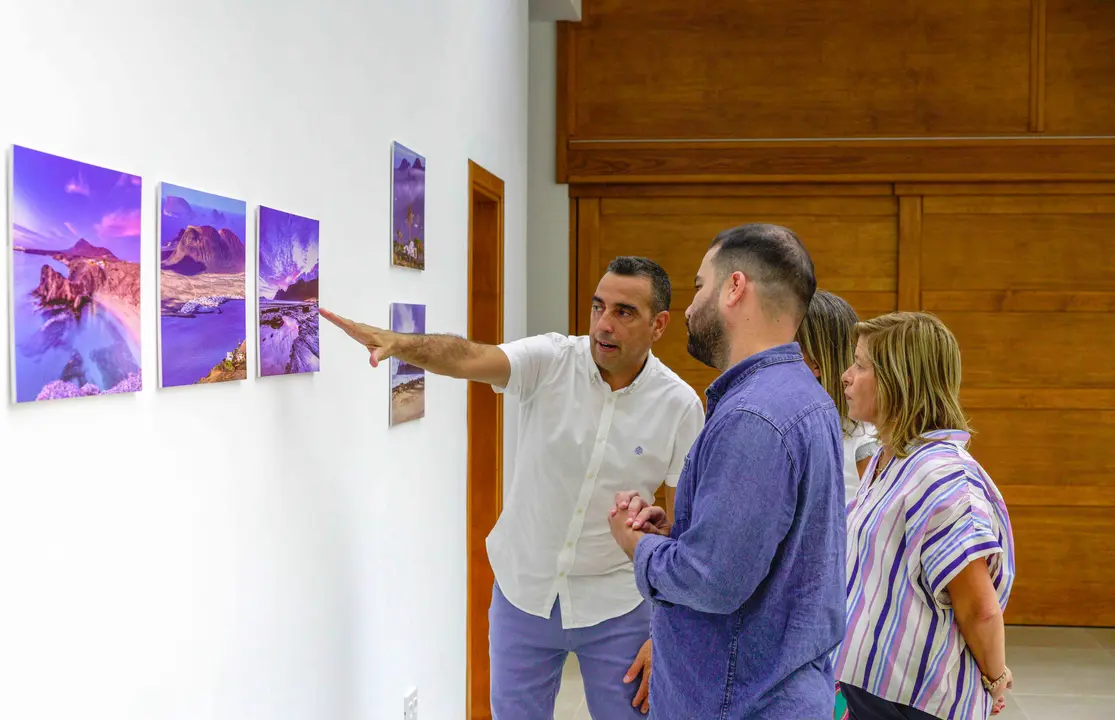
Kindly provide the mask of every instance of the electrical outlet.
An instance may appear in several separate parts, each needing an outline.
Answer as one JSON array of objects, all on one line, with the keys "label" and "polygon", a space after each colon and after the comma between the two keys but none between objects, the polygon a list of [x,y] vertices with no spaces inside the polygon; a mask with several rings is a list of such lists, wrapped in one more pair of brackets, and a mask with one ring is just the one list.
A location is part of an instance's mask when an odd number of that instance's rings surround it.
[{"label": "electrical outlet", "polygon": [[418,693],[417,688],[413,688],[404,696],[404,720],[418,720]]}]

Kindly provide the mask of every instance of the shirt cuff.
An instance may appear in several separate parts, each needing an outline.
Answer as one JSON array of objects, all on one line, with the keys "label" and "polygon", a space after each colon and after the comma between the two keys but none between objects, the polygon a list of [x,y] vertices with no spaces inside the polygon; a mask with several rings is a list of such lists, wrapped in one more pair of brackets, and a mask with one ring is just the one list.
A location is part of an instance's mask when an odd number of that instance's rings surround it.
[{"label": "shirt cuff", "polygon": [[653,534],[645,534],[639,541],[636,546],[634,562],[636,586],[641,595],[648,601],[661,606],[665,606],[670,604],[656,599],[656,595],[649,581],[650,562],[658,548],[673,541],[671,538]]}]

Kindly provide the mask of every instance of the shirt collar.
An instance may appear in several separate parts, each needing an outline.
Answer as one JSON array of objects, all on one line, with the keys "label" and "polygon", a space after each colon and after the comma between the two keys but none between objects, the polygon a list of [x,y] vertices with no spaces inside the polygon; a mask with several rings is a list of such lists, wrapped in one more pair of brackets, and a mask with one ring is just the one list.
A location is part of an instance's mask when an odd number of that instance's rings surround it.
[{"label": "shirt collar", "polygon": [[[633,391],[645,381],[652,373],[653,367],[658,361],[651,351],[648,350],[648,354],[643,366],[632,382],[625,387],[615,392],[624,393],[628,393]],[[601,384],[610,392],[612,392],[611,388],[603,378],[598,367],[595,362],[590,351],[586,350],[585,355],[589,368],[591,377],[593,381]]]},{"label": "shirt collar", "polygon": [[725,371],[706,389],[705,393],[708,400],[708,414],[712,413],[716,403],[760,368],[783,362],[803,361],[803,357],[798,342],[791,342],[767,349],[752,355],[737,363]]},{"label": "shirt collar", "polygon": [[[939,429],[941,430],[930,431],[922,434],[921,438],[928,442],[946,442],[963,447],[967,446],[971,438],[970,432],[966,432],[958,429]],[[908,452],[916,449],[917,444],[911,444],[908,448]]]}]

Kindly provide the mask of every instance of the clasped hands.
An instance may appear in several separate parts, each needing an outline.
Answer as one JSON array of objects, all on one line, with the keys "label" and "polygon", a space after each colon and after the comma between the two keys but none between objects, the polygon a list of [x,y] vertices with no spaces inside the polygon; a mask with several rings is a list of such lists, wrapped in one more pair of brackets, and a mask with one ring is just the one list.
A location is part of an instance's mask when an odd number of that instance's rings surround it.
[{"label": "clasped hands", "polygon": [[611,531],[619,546],[633,560],[638,540],[645,534],[668,535],[667,514],[663,508],[654,506],[639,496],[637,491],[624,491],[616,494],[614,507],[609,511],[609,523]]}]

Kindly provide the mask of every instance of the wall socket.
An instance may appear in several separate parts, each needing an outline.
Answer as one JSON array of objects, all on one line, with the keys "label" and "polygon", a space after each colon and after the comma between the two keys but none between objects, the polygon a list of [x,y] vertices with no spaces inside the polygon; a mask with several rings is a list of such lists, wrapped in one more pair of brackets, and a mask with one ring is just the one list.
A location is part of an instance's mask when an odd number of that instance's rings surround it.
[{"label": "wall socket", "polygon": [[418,720],[418,692],[417,688],[412,688],[404,697],[404,720]]}]

